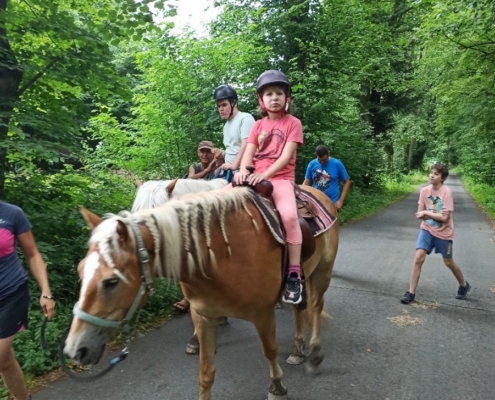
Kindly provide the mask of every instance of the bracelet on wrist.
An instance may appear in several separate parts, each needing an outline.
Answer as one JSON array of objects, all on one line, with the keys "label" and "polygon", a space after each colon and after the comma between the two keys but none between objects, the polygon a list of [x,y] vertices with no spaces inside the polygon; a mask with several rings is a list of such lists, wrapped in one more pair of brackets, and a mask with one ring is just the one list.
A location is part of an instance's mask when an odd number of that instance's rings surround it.
[{"label": "bracelet on wrist", "polygon": [[56,299],[52,296],[42,295],[41,297],[45,299],[51,300],[55,300]]}]

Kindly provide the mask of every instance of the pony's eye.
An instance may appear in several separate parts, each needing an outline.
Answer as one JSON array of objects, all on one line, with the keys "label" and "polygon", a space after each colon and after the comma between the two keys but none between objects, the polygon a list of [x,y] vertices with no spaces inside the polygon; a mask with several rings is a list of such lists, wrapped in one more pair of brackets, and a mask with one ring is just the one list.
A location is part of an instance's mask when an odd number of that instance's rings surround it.
[{"label": "pony's eye", "polygon": [[115,277],[111,277],[113,278],[110,278],[103,280],[102,284],[104,289],[110,289],[116,286],[120,281],[121,280]]}]

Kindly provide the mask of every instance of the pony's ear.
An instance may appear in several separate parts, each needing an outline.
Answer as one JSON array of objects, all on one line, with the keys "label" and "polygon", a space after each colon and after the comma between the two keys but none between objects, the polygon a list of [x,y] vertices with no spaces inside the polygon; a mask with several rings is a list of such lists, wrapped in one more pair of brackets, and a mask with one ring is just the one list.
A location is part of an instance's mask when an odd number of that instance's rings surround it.
[{"label": "pony's ear", "polygon": [[102,222],[102,218],[91,212],[84,207],[83,206],[79,206],[80,213],[81,213],[85,220],[89,228],[92,230],[95,228]]},{"label": "pony's ear", "polygon": [[138,188],[143,185],[143,182],[141,180],[137,179],[135,181],[135,187]]},{"label": "pony's ear", "polygon": [[129,234],[128,229],[125,223],[119,220],[118,219],[117,232],[119,239],[120,242],[126,242],[129,237]]},{"label": "pony's ear", "polygon": [[167,193],[168,193],[170,197],[172,193],[179,178],[173,180],[166,188]]}]

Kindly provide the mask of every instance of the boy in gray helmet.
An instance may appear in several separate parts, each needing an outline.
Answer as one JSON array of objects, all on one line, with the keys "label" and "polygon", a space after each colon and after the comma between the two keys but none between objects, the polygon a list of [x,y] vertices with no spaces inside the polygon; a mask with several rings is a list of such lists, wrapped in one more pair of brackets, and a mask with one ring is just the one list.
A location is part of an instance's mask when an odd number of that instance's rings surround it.
[{"label": "boy in gray helmet", "polygon": [[224,171],[229,170],[235,171],[239,168],[243,153],[246,146],[246,141],[248,137],[255,120],[251,114],[239,111],[237,103],[238,97],[234,88],[229,85],[221,85],[213,92],[213,98],[216,103],[219,114],[221,118],[227,121],[223,128],[223,141],[225,149],[225,163],[221,166]]}]

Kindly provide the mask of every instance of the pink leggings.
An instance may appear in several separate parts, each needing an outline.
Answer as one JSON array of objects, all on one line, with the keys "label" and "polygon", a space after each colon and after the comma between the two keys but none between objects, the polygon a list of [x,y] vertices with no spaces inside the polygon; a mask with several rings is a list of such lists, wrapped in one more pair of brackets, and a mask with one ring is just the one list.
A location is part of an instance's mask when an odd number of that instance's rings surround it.
[{"label": "pink leggings", "polygon": [[294,191],[294,184],[288,180],[270,180],[274,188],[272,196],[275,206],[280,213],[283,225],[286,231],[287,240],[288,244],[297,245],[302,243],[302,235],[298,219],[298,214]]},{"label": "pink leggings", "polygon": [[[286,180],[269,180],[273,186],[273,192],[272,196],[275,206],[279,212],[282,220],[283,225],[286,231],[286,239],[287,243],[294,245],[302,244],[302,234],[299,223],[298,218],[297,208],[294,191],[294,187],[292,181]],[[232,184],[228,184],[224,189],[232,189]]]}]

